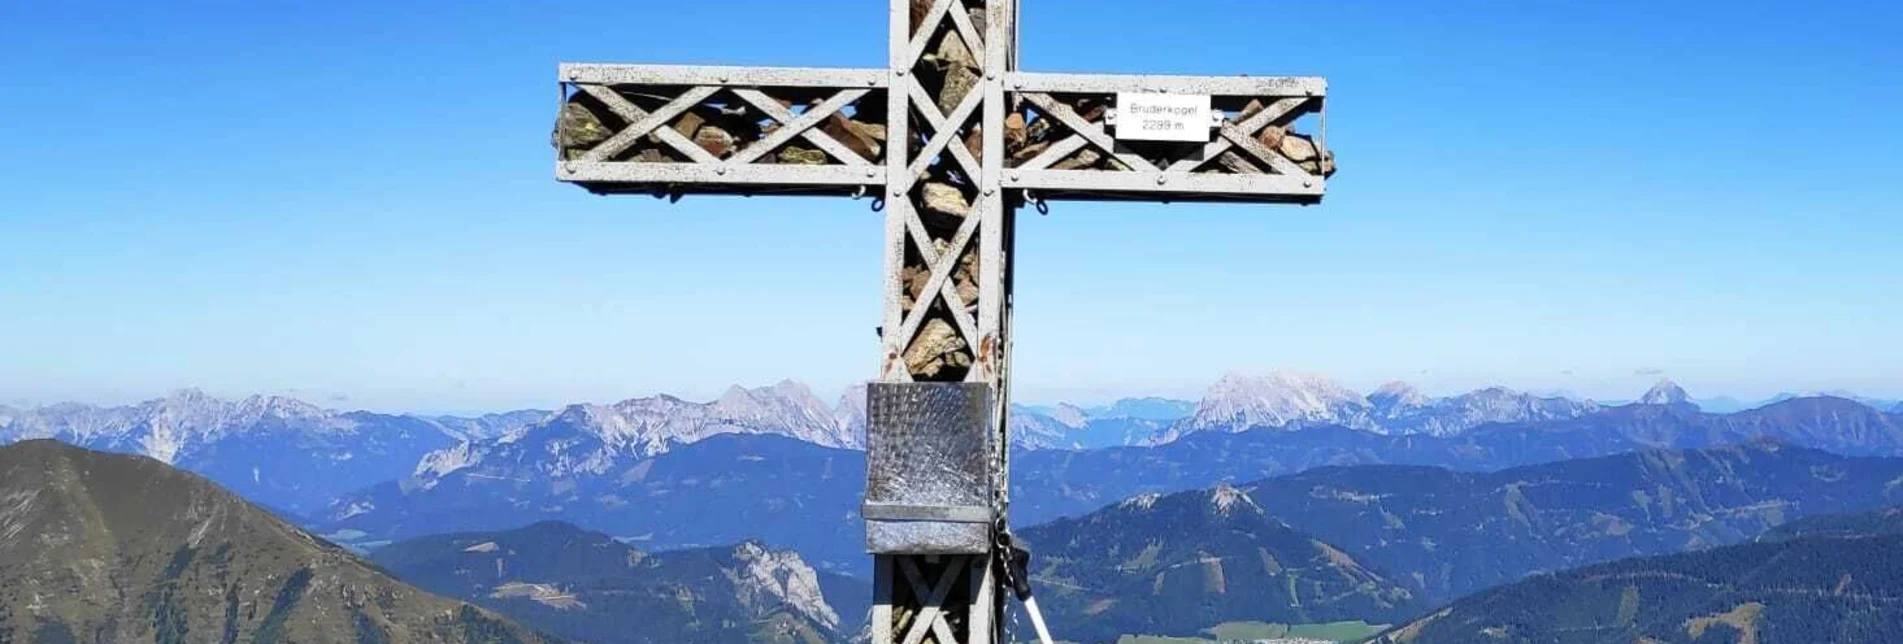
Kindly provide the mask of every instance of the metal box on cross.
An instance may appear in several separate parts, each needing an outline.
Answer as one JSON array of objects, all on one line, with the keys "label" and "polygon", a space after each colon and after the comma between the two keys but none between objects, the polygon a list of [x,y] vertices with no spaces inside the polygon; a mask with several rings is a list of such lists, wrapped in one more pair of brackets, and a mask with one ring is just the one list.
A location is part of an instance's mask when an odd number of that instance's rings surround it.
[{"label": "metal box on cross", "polygon": [[876,554],[984,554],[991,548],[993,525],[998,516],[993,495],[998,478],[999,435],[990,429],[993,396],[990,385],[983,383],[872,383],[868,388],[867,482],[862,512],[867,524],[867,551]]}]

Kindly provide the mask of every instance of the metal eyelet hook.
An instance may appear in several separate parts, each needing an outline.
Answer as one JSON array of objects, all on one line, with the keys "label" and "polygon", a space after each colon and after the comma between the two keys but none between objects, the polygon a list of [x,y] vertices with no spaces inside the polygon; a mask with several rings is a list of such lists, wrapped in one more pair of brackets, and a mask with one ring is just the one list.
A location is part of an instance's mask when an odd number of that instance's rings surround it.
[{"label": "metal eyelet hook", "polygon": [[871,205],[871,210],[874,212],[881,212],[885,209],[886,201],[882,195],[878,197],[875,197]]},{"label": "metal eyelet hook", "polygon": [[1036,193],[1027,190],[1025,193],[1025,199],[1032,204],[1036,211],[1041,215],[1049,215],[1049,207],[1048,202],[1040,197]]},{"label": "metal eyelet hook", "polygon": [[855,200],[860,200],[867,194],[867,189],[864,184],[858,186],[853,194],[851,195],[851,199]]}]

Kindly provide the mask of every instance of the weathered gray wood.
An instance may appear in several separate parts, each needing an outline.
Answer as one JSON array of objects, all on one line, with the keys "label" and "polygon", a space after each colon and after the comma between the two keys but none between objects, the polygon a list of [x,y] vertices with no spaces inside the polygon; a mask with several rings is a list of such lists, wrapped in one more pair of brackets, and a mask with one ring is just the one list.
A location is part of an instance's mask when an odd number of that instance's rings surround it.
[{"label": "weathered gray wood", "polygon": [[[649,113],[630,102],[608,87],[596,85],[581,85],[580,89],[598,100],[624,119],[629,121],[630,125],[585,153],[581,160],[602,161],[625,150],[641,137],[654,133],[669,145],[697,160],[708,159],[718,161],[695,143],[671,128],[663,127],[670,121],[717,91],[717,88],[692,88],[654,112]],[[695,157],[687,148],[699,153],[701,157]]]},{"label": "weathered gray wood", "polygon": [[983,218],[975,215],[966,217],[950,241],[947,252],[941,254],[936,251],[922,221],[915,214],[906,221],[906,227],[916,244],[916,249],[930,268],[930,275],[911,311],[904,316],[899,332],[908,344],[927,316],[934,295],[945,302],[956,325],[967,343],[976,348],[979,337],[977,326],[950,281],[959,259],[977,231]]},{"label": "weathered gray wood", "polygon": [[693,183],[734,186],[736,192],[778,185],[793,186],[854,185],[879,186],[886,183],[886,169],[874,166],[751,164],[730,167],[722,164],[630,162],[595,162],[578,160],[556,162],[556,174],[561,180],[582,183],[618,183],[664,185]]},{"label": "weathered gray wood", "polygon": [[1093,171],[1085,170],[1013,170],[1008,172],[1003,183],[1006,188],[1032,189],[1053,194],[1101,192],[1108,193],[1156,193],[1154,200],[1168,200],[1170,194],[1223,196],[1267,200],[1275,199],[1296,203],[1317,201],[1324,194],[1325,181],[1319,178],[1307,179],[1283,175],[1265,174],[1247,175]]},{"label": "weathered gray wood", "polygon": [[[1234,126],[1245,134],[1257,132],[1268,125],[1293,114],[1311,99],[1305,97],[1293,97],[1276,100]],[[1206,160],[1212,160],[1232,146],[1232,142],[1224,138],[1217,138],[1204,146],[1201,156],[1175,162],[1168,169],[1177,172],[1188,172],[1199,166]]]},{"label": "weathered gray wood", "polygon": [[922,178],[931,161],[951,143],[960,142],[956,126],[967,121],[970,117],[983,103],[984,93],[975,91],[967,95],[945,120],[945,127],[934,132],[924,148],[919,153],[917,158],[913,160],[908,173],[912,181]]},{"label": "weathered gray wood", "polygon": [[1150,92],[1266,97],[1307,96],[1325,96],[1327,88],[1327,81],[1321,77],[1277,76],[1257,77],[1095,74],[1013,72],[1007,75],[1007,87],[1013,91],[1054,93],[1091,93]]},{"label": "weathered gray wood", "polygon": [[1118,151],[1114,140],[1104,131],[1102,123],[1093,123],[1082,118],[1068,105],[1054,99],[1049,94],[1028,92],[1020,95],[1027,101],[1036,106],[1046,115],[1054,118],[1099,149],[1138,171],[1153,171],[1158,170],[1152,163],[1136,155]]},{"label": "weathered gray wood", "polygon": [[1070,156],[1079,150],[1089,145],[1088,139],[1079,134],[1073,134],[1052,144],[1036,156],[1019,165],[1016,169],[1029,170],[1044,169]]},{"label": "weathered gray wood", "polygon": [[886,86],[889,69],[743,67],[739,66],[706,66],[603,64],[589,63],[561,63],[558,70],[558,78],[578,84],[625,85],[772,87],[836,88],[853,87],[879,88]]},{"label": "weathered gray wood", "polygon": [[728,161],[729,166],[750,163],[797,136],[802,137],[847,165],[856,166],[868,166],[870,162],[823,132],[813,129],[828,117],[867,94],[869,90],[859,89],[845,90],[796,116],[776,100],[758,90],[748,89],[734,89],[734,94],[783,125],[780,129],[743,149]]},{"label": "weathered gray wood", "polygon": [[[913,78],[903,83],[911,94],[912,106],[933,132],[942,132],[948,128],[946,117],[938,109],[934,102]],[[977,177],[981,172],[981,165],[963,145],[952,145],[948,143],[944,149],[950,152],[955,161],[968,176]]]},{"label": "weathered gray wood", "polygon": [[958,564],[963,561],[964,557],[954,557],[945,566],[939,578],[929,588],[918,566],[918,557],[907,556],[896,559],[916,597],[924,598],[912,625],[904,640],[904,644],[919,644],[928,631],[937,636],[941,644],[957,642],[943,616],[943,607],[950,590],[959,576],[957,572]]}]

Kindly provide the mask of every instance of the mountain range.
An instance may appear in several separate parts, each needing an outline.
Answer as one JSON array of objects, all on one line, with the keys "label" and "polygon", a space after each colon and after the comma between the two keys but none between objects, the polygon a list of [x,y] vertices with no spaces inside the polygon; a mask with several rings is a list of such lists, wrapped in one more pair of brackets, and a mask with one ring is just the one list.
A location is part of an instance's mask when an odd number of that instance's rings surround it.
[{"label": "mountain range", "polygon": [[[561,452],[534,456],[554,469],[599,467],[618,459],[649,457],[720,434],[777,434],[824,446],[857,449],[864,444],[864,386],[849,388],[834,406],[821,401],[804,385],[787,381],[766,388],[733,388],[704,404],[661,394],[609,404],[575,404],[553,411],[528,409],[470,417],[399,415],[326,409],[283,396],[255,396],[227,402],[190,389],[136,405],[105,407],[68,403],[30,409],[0,408],[0,443],[49,437],[89,448],[146,455],[205,475],[255,501],[294,517],[320,512],[337,496],[386,481],[438,477],[478,462],[527,458],[523,449],[553,449]],[[1378,435],[1452,438],[1488,425],[1555,422],[1590,417],[1613,407],[1558,397],[1544,397],[1497,387],[1433,399],[1402,383],[1387,384],[1364,396],[1320,376],[1274,372],[1259,377],[1232,373],[1218,381],[1200,401],[1134,397],[1087,409],[1065,404],[1013,408],[1013,441],[1019,448],[1084,450],[1164,444],[1200,433],[1228,433],[1267,428],[1293,431],[1319,427],[1344,427]],[[1663,381],[1640,399],[1690,406],[1682,389]],[[549,437],[589,435],[584,445],[569,445]]]},{"label": "mountain range", "polygon": [[870,607],[871,587],[862,580],[815,570],[793,552],[773,549],[758,541],[708,548],[647,553],[606,535],[558,522],[543,522],[508,531],[435,535],[396,543],[375,551],[373,561],[396,576],[429,591],[484,606],[523,624],[578,641],[656,643],[703,643],[754,642],[808,644],[845,641],[859,629]]},{"label": "mountain range", "polygon": [[1895,530],[1898,512],[1893,508],[1870,513],[1824,516],[1779,527],[1777,538],[1707,550],[1630,559],[1548,574],[1474,594],[1397,627],[1376,640],[1381,644],[1449,644],[1475,642],[1548,642],[1556,644],[1694,644],[1702,642],[1830,642],[1840,644],[1886,644],[1903,640],[1903,534]]},{"label": "mountain range", "polygon": [[0,448],[0,641],[53,643],[146,641],[167,644],[190,642],[479,642],[500,644],[552,641],[479,608],[425,593],[395,580],[346,551],[303,532],[203,479],[149,458],[84,450],[49,440],[31,440]]},{"label": "mountain range", "polygon": [[[553,518],[661,547],[711,546],[756,537],[797,550],[822,569],[859,571],[866,565],[857,534],[858,502],[864,479],[864,453],[771,435],[725,434],[651,455],[610,450],[588,424],[555,422],[525,428],[484,454],[342,496],[311,523],[333,539],[367,545],[442,531],[498,530]],[[1083,450],[1019,450],[1013,457],[1012,519],[1021,526],[1081,514],[1139,494],[1173,492],[1290,474],[1322,466],[1389,464],[1433,466],[1459,471],[1484,471],[1655,448],[1700,448],[1765,438],[1852,454],[1903,454],[1897,419],[1846,399],[1793,399],[1771,407],[1732,414],[1705,414],[1685,403],[1639,404],[1604,409],[1573,419],[1482,426],[1454,436],[1388,435],[1334,426],[1196,432],[1168,444]],[[724,512],[687,523],[677,519],[705,507],[722,507]],[[584,460],[575,454],[608,455]]]}]

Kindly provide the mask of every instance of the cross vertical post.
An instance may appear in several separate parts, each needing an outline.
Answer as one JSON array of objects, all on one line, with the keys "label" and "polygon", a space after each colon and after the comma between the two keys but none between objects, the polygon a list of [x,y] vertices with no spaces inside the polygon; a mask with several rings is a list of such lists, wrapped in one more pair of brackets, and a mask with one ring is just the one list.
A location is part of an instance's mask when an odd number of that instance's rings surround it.
[{"label": "cross vertical post", "polygon": [[[885,297],[879,382],[883,384],[960,381],[990,392],[974,422],[991,439],[978,441],[988,484],[975,517],[984,521],[967,526],[962,539],[918,539],[901,528],[870,528],[869,544],[875,552],[875,601],[871,630],[874,644],[914,644],[918,642],[989,644],[999,638],[1002,603],[994,564],[996,533],[1004,524],[1006,497],[1010,272],[1009,241],[1016,203],[1001,187],[1006,113],[1004,78],[1014,70],[1017,0],[890,0],[887,140],[893,142],[886,157]],[[868,494],[867,518],[875,524],[899,515],[879,513]],[[916,554],[905,551],[949,544],[943,553]]]}]

